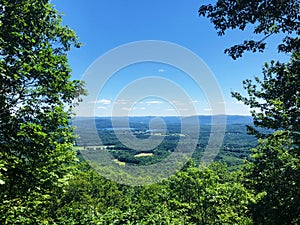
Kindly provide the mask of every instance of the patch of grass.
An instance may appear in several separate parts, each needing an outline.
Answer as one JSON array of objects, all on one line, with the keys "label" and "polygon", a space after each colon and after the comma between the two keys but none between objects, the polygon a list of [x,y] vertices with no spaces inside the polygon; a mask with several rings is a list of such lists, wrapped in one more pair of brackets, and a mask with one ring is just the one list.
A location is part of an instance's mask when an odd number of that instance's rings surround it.
[{"label": "patch of grass", "polygon": [[113,159],[112,161],[117,164],[121,166],[125,166],[127,164],[124,162],[122,162],[117,159]]},{"label": "patch of grass", "polygon": [[134,156],[135,157],[142,157],[153,156],[153,153],[141,153]]}]

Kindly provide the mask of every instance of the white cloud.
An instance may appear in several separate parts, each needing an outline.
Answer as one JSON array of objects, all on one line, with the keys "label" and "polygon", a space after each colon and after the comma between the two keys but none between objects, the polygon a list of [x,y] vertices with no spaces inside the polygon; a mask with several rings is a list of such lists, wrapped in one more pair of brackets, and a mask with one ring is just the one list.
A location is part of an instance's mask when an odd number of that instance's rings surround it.
[{"label": "white cloud", "polygon": [[100,106],[96,108],[106,110],[107,108],[108,107]]},{"label": "white cloud", "polygon": [[163,69],[159,69],[158,72],[161,73],[165,72],[165,70]]},{"label": "white cloud", "polygon": [[153,101],[149,101],[143,102],[150,105],[151,104],[161,104],[164,102],[160,101],[154,100]]},{"label": "white cloud", "polygon": [[99,100],[90,102],[90,103],[97,104],[102,104],[107,105],[111,104],[111,100],[107,99],[101,99]]}]

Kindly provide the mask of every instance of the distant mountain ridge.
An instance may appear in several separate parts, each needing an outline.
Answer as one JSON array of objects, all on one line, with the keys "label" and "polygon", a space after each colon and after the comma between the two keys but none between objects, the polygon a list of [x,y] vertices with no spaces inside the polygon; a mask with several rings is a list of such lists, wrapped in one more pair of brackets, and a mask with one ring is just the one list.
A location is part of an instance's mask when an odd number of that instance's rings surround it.
[{"label": "distant mountain ridge", "polygon": [[[73,118],[78,122],[80,121],[82,122],[93,119],[97,125],[97,127],[108,128],[112,128],[112,120],[120,127],[126,127],[128,123],[128,119],[130,124],[148,124],[153,119],[158,117],[156,116],[135,116],[131,117],[113,117],[113,119],[110,117],[77,117]],[[227,125],[240,124],[250,125],[253,124],[253,120],[251,116],[235,115],[216,115],[212,116],[208,115],[198,115],[199,125],[212,125],[212,119],[214,119],[214,124],[226,123]],[[160,118],[164,120],[166,124],[171,125],[169,124],[175,125],[180,124],[183,122],[188,125],[193,125],[195,120],[195,116],[187,117],[165,116],[163,116],[158,118]]]}]

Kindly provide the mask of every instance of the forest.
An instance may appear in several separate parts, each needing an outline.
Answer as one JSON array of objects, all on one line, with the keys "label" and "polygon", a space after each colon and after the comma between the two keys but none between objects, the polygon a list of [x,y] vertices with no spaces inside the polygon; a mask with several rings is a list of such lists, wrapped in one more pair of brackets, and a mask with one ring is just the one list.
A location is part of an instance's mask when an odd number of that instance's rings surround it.
[{"label": "forest", "polygon": [[[77,129],[83,130],[75,147],[79,156],[81,151],[92,151],[96,150],[99,144],[97,140],[92,139],[93,135],[90,134],[88,125],[90,120],[95,120],[96,127],[101,141],[101,146],[105,146],[116,162],[127,163],[137,165],[144,165],[153,164],[167,157],[174,152],[179,141],[181,132],[180,120],[185,118],[173,117],[162,117],[167,126],[167,131],[161,143],[156,148],[149,150],[144,150],[142,145],[139,150],[131,149],[119,140],[115,133],[126,135],[125,132],[132,132],[137,138],[144,139],[149,138],[150,134],[161,138],[163,132],[158,129],[154,131],[149,131],[149,122],[156,117],[130,117],[129,121],[130,131],[125,131],[125,119],[121,118],[117,118],[120,124],[124,124],[124,127],[113,128],[111,118],[105,117],[99,118],[80,118],[80,122],[77,122]],[[257,138],[248,134],[246,126],[254,125],[250,116],[227,116],[226,123],[226,130],[224,136],[223,143],[219,152],[214,160],[223,162],[227,165],[229,170],[233,170],[244,164],[244,160],[250,160],[251,149],[257,146]],[[197,141],[197,145],[193,152],[192,159],[197,167],[201,164],[201,159],[208,143],[211,131],[211,116],[199,116],[200,129],[199,136]],[[151,157],[137,157],[143,153],[150,154]],[[192,146],[187,146],[187,148],[192,148]],[[101,152],[101,147],[98,148]]]},{"label": "forest", "polygon": [[[241,118],[228,117],[223,143],[213,162],[201,163],[212,125],[203,116],[199,139],[192,155],[177,172],[148,184],[149,174],[141,174],[141,184],[130,185],[116,181],[123,176],[129,181],[136,179],[115,169],[141,168],[158,164],[163,160],[174,154],[174,147],[184,135],[180,130],[177,118],[166,118],[167,129],[162,142],[157,148],[138,152],[126,147],[117,138],[118,129],[113,129],[108,118],[96,118],[97,135],[102,139],[102,145],[91,147],[89,129],[79,140],[72,122],[74,109],[82,100],[82,96],[88,95],[83,81],[72,79],[72,71],[68,59],[68,53],[73,48],[84,48],[74,30],[63,23],[62,15],[49,0],[0,0],[0,106],[0,224],[144,224],[236,224],[281,225],[300,224],[300,38],[300,0],[218,0],[195,9],[201,19],[208,19],[220,37],[224,36],[229,29],[243,32],[246,28],[261,39],[249,39],[228,48],[223,52],[234,60],[244,57],[244,53],[264,52],[270,42],[269,37],[277,36],[280,40],[277,46],[278,53],[286,54],[290,60],[283,62],[272,60],[264,64],[260,75],[243,81],[244,93],[232,92],[232,97],[250,108],[251,117]],[[87,153],[102,151],[102,147],[116,160],[107,164],[104,171],[108,172],[116,179],[109,179],[90,162]],[[137,123],[136,118],[132,118],[130,131],[138,139],[145,140],[154,133],[146,123]],[[189,151],[188,139],[183,138],[182,152]]]}]

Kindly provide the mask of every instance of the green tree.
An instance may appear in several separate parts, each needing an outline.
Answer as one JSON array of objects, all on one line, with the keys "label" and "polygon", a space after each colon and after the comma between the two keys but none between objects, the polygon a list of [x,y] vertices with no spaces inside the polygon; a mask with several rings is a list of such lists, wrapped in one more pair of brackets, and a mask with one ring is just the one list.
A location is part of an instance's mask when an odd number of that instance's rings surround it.
[{"label": "green tree", "polygon": [[70,81],[71,70],[68,64],[67,53],[72,46],[79,47],[80,45],[74,31],[68,27],[62,25],[60,15],[47,0],[36,1],[32,0],[0,0],[0,7],[0,102],[1,107],[0,116],[0,224],[31,224],[43,219],[43,206],[51,197],[54,187],[61,187],[68,177],[69,165],[75,161],[75,155],[72,149],[74,139],[70,122],[74,101],[83,91],[81,81]]},{"label": "green tree", "polygon": [[254,194],[249,191],[241,182],[243,178],[241,171],[233,172],[229,173],[225,165],[218,163],[213,163],[208,167],[200,166],[200,168],[192,167],[180,172],[169,179],[168,183],[170,196],[168,202],[169,210],[175,212],[180,212],[178,216],[184,220],[183,224],[252,224],[252,220],[247,214],[249,210],[248,206],[250,202],[256,201]]},{"label": "green tree", "polygon": [[290,136],[289,132],[285,131],[277,131],[273,134],[264,139],[261,139],[257,148],[253,150],[254,156],[253,154],[254,162],[247,166],[246,174],[248,185],[253,188],[258,193],[262,193],[263,197],[258,203],[253,205],[251,210],[256,224],[300,224],[300,167],[299,144],[295,145],[294,137]]},{"label": "green tree", "polygon": [[261,141],[256,149],[254,149],[253,162],[248,166],[247,175],[250,181],[249,184],[259,193],[266,192],[265,196],[258,204],[253,207],[253,212],[258,224],[298,224],[300,221],[300,206],[299,202],[300,190],[300,154],[299,150],[300,146],[300,90],[299,86],[300,80],[300,54],[297,52],[293,52],[290,62],[286,63],[275,62],[273,60],[270,65],[266,63],[263,72],[263,78],[256,77],[256,83],[250,80],[244,81],[244,87],[248,93],[248,97],[244,97],[238,93],[232,93],[235,98],[252,108],[252,114],[255,126],[271,130],[273,132],[263,132],[254,127],[248,127],[250,133],[260,137]]},{"label": "green tree", "polygon": [[299,12],[300,4],[299,0],[257,0],[253,1],[243,0],[218,0],[214,5],[210,4],[201,6],[198,11],[200,16],[204,16],[210,19],[214,26],[220,36],[224,35],[227,30],[234,29],[238,29],[244,31],[246,27],[253,30],[253,33],[257,35],[258,39],[256,40],[246,40],[241,44],[235,45],[225,50],[225,53],[228,53],[234,60],[241,56],[246,51],[259,52],[263,52],[266,46],[266,42],[267,38],[273,35],[283,35],[282,42],[278,44],[278,51],[287,53],[292,52],[299,52],[300,48],[300,42],[299,38],[300,30]]},{"label": "green tree", "polygon": [[63,192],[56,191],[55,196],[47,207],[51,213],[52,222],[55,222],[59,224],[100,224],[100,221],[109,221],[110,217],[105,218],[105,216],[125,207],[127,202],[126,203],[125,197],[119,186],[114,182],[101,177],[100,174],[94,171],[87,163],[83,162],[76,166],[76,168],[73,173],[73,177],[69,181]]},{"label": "green tree", "polygon": [[[198,14],[209,17],[220,35],[224,35],[227,29],[237,29],[244,30],[247,26],[253,29],[253,33],[264,36],[258,40],[247,40],[241,44],[233,46],[225,50],[233,59],[237,59],[246,51],[263,52],[266,45],[265,40],[272,35],[283,35],[283,39],[278,45],[278,51],[290,55],[290,61],[284,63],[272,61],[264,65],[262,78],[256,76],[254,81],[246,80],[242,83],[249,96],[245,97],[238,93],[232,93],[233,97],[250,107],[255,127],[248,127],[250,133],[261,138],[258,147],[254,150],[253,161],[247,168],[247,174],[250,187],[254,188],[256,192],[265,196],[251,208],[255,224],[298,224],[300,216],[299,198],[300,194],[300,159],[299,155],[300,139],[300,110],[300,91],[299,87],[300,79],[300,4],[299,0],[268,0],[250,1],[218,0],[215,5],[205,5],[200,7]],[[270,130],[264,133],[259,127]]]}]

